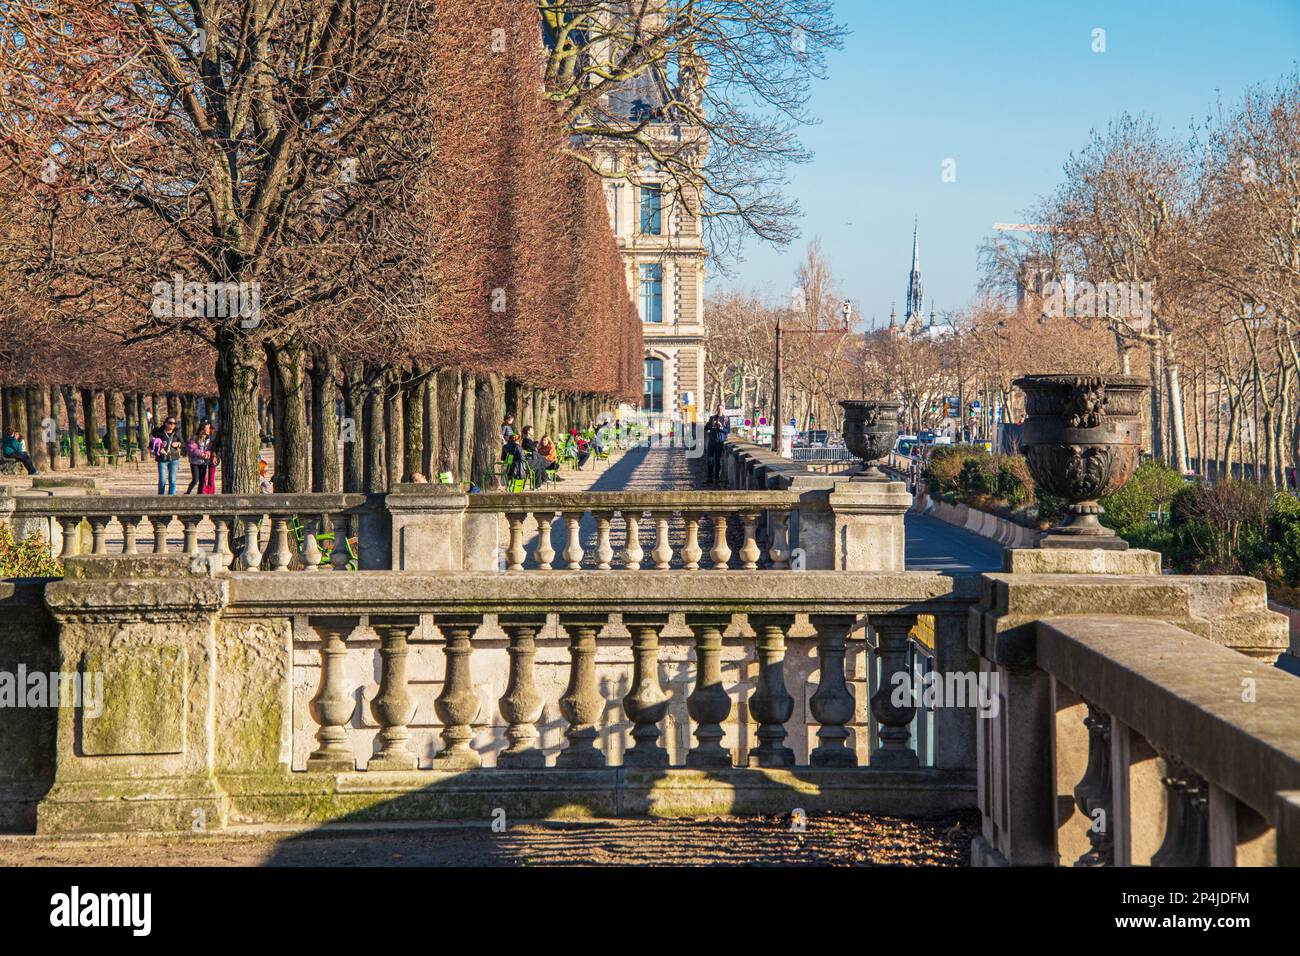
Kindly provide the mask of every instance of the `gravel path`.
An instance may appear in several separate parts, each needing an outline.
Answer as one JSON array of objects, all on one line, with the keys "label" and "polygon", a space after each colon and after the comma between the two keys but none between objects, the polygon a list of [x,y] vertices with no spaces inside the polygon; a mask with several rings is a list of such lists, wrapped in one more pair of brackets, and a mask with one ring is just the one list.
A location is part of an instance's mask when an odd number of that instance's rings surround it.
[{"label": "gravel path", "polygon": [[720,817],[691,820],[613,820],[519,823],[498,834],[486,826],[422,824],[383,830],[337,825],[311,831],[237,831],[219,836],[64,838],[0,837],[0,866],[340,866],[501,866],[660,865],[691,866],[777,865],[794,866],[968,866],[971,838],[977,833],[978,815],[968,813],[925,819],[857,814],[812,815],[799,825],[789,817]]}]

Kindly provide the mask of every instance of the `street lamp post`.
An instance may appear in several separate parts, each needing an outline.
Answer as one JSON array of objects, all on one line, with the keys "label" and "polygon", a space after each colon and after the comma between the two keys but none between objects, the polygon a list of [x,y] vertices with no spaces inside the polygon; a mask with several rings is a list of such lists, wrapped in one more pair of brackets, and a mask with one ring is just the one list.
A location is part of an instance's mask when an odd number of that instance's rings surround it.
[{"label": "street lamp post", "polygon": [[[776,321],[775,338],[773,406],[773,431],[772,450],[783,457],[785,452],[783,421],[783,338],[785,331],[782,326],[782,312],[778,312]],[[852,305],[847,299],[841,304],[842,326],[838,329],[822,329],[810,328],[789,330],[791,334],[835,334],[842,335],[847,334],[852,313]]]}]

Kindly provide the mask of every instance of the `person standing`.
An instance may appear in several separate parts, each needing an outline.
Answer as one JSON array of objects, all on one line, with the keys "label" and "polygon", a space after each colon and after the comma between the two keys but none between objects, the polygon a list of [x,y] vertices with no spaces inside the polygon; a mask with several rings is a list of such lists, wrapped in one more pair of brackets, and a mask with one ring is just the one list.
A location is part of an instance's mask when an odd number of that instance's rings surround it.
[{"label": "person standing", "polygon": [[707,473],[706,484],[714,484],[719,482],[721,478],[723,452],[730,429],[729,419],[725,414],[723,405],[718,403],[714,415],[708,419],[705,428]]},{"label": "person standing", "polygon": [[204,494],[211,466],[212,426],[205,420],[200,423],[197,433],[189,440],[187,452],[191,470],[191,480],[185,492],[186,496],[197,490],[200,495]]},{"label": "person standing", "polygon": [[502,440],[504,445],[510,443],[515,436],[516,432],[514,427],[515,417],[513,413],[507,413],[504,418],[501,426]]},{"label": "person standing", "polygon": [[220,434],[214,429],[211,434],[209,449],[209,466],[206,473],[206,479],[204,488],[201,493],[207,495],[216,495],[216,474],[220,457]]},{"label": "person standing", "polygon": [[176,479],[179,461],[184,451],[184,445],[174,417],[168,416],[162,425],[154,430],[151,435],[150,448],[158,467],[158,495],[176,495]]}]

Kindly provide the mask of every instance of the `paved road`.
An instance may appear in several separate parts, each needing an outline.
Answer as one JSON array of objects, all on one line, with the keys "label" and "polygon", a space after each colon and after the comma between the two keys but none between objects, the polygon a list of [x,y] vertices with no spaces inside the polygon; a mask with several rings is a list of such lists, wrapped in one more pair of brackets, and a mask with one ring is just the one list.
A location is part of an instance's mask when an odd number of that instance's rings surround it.
[{"label": "paved road", "polygon": [[909,512],[905,517],[905,544],[906,566],[907,570],[925,570],[949,573],[999,571],[1002,566],[1002,545],[981,537],[966,529],[947,524],[932,516]]}]

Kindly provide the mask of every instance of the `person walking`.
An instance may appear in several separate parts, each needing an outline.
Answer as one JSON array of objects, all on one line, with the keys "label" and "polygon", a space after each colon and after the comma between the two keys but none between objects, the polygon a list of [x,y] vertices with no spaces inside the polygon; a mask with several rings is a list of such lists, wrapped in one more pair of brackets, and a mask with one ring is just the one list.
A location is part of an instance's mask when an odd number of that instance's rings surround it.
[{"label": "person walking", "polygon": [[211,435],[209,451],[209,466],[206,473],[206,480],[202,494],[209,495],[216,495],[216,474],[220,457],[220,433],[214,429]]},{"label": "person walking", "polygon": [[168,416],[163,423],[151,433],[150,449],[158,468],[158,495],[176,495],[176,479],[179,461],[184,451],[184,444],[173,416]]},{"label": "person walking", "polygon": [[187,446],[187,455],[191,470],[191,479],[184,494],[189,495],[197,489],[200,495],[204,494],[208,478],[208,472],[211,467],[212,425],[204,419],[200,424],[197,432],[190,440]]},{"label": "person walking", "polygon": [[24,465],[29,475],[37,475],[38,471],[26,448],[25,441],[22,435],[16,428],[11,427],[6,430],[2,448],[4,457],[16,460]]},{"label": "person walking", "polygon": [[716,407],[715,414],[708,419],[705,430],[707,473],[706,484],[720,483],[721,478],[723,453],[730,428],[729,420],[724,411],[724,406],[719,403]]}]

